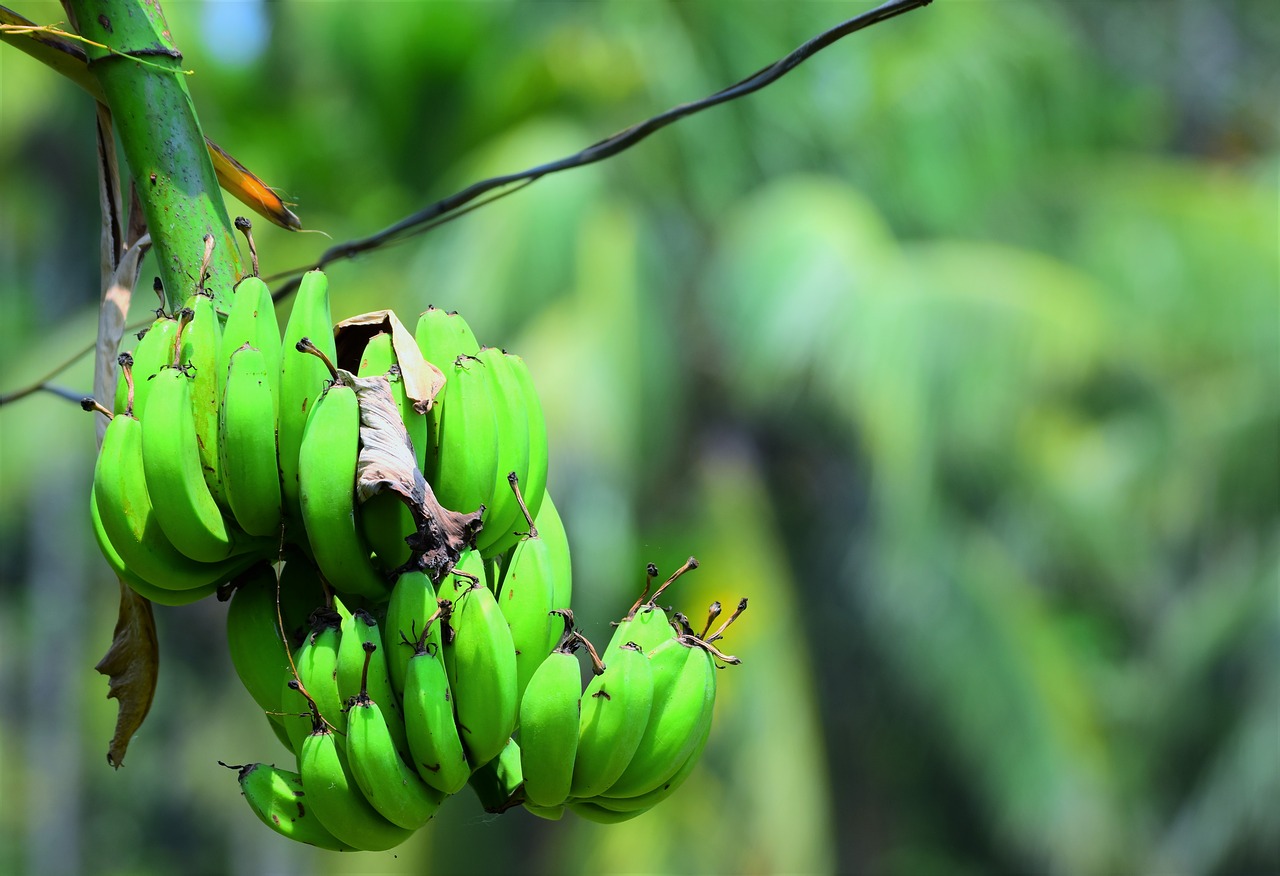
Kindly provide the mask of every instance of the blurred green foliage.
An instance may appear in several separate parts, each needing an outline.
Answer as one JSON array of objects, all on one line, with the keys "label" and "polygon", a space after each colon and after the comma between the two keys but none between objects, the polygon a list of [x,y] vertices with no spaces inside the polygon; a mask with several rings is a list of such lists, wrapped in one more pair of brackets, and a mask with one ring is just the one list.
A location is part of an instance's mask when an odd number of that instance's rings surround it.
[{"label": "blurred green foliage", "polygon": [[[1267,3],[941,2],[842,42],[762,93],[679,124],[609,163],[551,178],[417,240],[331,267],[337,316],[392,306],[407,320],[430,303],[464,312],[482,340],[525,355],[546,398],[554,453],[551,482],[575,548],[576,610],[596,638],[630,604],[648,560],[669,571],[692,552],[703,564],[671,597],[693,618],[712,600],[752,599],[726,644],[745,664],[722,675],[716,727],[704,764],[674,799],[623,827],[486,815],[462,800],[396,854],[333,857],[290,846],[256,824],[218,760],[280,759],[281,751],[230,672],[217,602],[158,612],[164,660],[156,705],[118,775],[102,761],[115,713],[92,666],[110,641],[116,587],[94,550],[83,511],[94,451],[91,424],[76,407],[43,394],[0,409],[0,699],[0,873],[492,872],[1245,874],[1280,869],[1280,303],[1274,67],[1280,24]],[[368,233],[476,179],[560,157],[639,119],[737,80],[852,12],[846,3],[333,3],[166,3],[206,132],[291,197],[305,225],[342,240]],[[23,386],[92,341],[98,280],[92,113],[88,100],[16,52],[0,50],[0,389]],[[311,261],[329,242],[255,223],[265,274]],[[86,358],[57,380],[81,392],[92,384]],[[64,17],[56,3],[28,2],[18,10],[42,22]]]}]

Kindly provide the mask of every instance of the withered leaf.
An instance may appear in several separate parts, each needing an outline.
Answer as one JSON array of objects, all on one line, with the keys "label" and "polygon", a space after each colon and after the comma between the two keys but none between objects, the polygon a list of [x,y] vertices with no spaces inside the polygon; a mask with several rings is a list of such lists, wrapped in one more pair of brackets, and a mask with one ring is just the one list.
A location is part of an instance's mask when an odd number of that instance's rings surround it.
[{"label": "withered leaf", "polygon": [[152,604],[121,581],[121,592],[118,618],[110,647],[94,669],[109,677],[108,698],[117,698],[119,707],[116,726],[107,755],[107,762],[117,770],[122,765],[130,740],[148,714],[155,695],[159,665],[159,649]]},{"label": "withered leaf", "polygon": [[356,393],[360,412],[360,446],[357,464],[356,497],[361,504],[380,491],[391,490],[406,504],[413,515],[417,531],[409,540],[412,555],[407,567],[422,570],[435,579],[450,569],[481,527],[481,510],[465,513],[443,508],[417,465],[413,446],[385,376],[358,377],[343,369],[338,369],[339,379]]},{"label": "withered leaf", "polygon": [[413,400],[415,410],[420,414],[426,414],[446,380],[439,368],[424,359],[412,334],[391,310],[380,310],[353,316],[338,323],[334,328],[338,367],[352,371],[358,370],[359,355],[369,339],[380,333],[390,333],[397,362],[407,396]]}]

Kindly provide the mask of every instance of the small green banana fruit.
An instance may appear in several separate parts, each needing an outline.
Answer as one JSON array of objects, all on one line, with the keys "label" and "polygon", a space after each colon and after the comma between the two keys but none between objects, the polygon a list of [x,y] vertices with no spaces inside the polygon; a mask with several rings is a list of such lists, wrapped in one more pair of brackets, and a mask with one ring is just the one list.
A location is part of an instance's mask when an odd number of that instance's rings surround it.
[{"label": "small green banana fruit", "polygon": [[672,776],[647,793],[632,797],[611,797],[606,794],[591,798],[591,802],[602,808],[622,813],[631,812],[639,814],[651,808],[671,796],[688,778],[694,771],[710,737],[712,722],[706,721],[700,735],[687,759]]},{"label": "small green banana fruit", "polygon": [[[371,496],[361,506],[359,514],[362,531],[373,550],[383,571],[390,572],[403,567],[411,558],[411,551],[405,538],[418,530],[409,508],[394,491],[384,490]],[[407,394],[404,383],[400,378],[391,334],[383,332],[368,340],[361,358],[358,376],[388,375],[392,397],[396,403],[412,444],[420,469],[424,456],[428,421],[414,409],[414,402]]]},{"label": "small green banana fruit", "polygon": [[[415,340],[423,357],[443,372],[461,356],[476,355],[480,346],[470,327],[460,315],[429,306],[420,316],[415,329]],[[436,397],[427,417],[427,433],[422,470],[428,481],[433,483],[433,474],[440,470],[440,428],[442,423],[443,397],[442,393]]]},{"label": "small green banana fruit", "polygon": [[[427,620],[436,615],[438,603],[434,587],[426,573],[414,571],[399,574],[387,604],[383,628],[386,656],[392,687],[398,696],[403,696],[409,661],[415,652],[416,644],[427,626]],[[440,648],[439,625],[431,633],[432,648]]]},{"label": "small green banana fruit", "polygon": [[229,360],[219,426],[222,480],[228,506],[240,528],[251,535],[280,538],[282,502],[276,452],[275,405],[273,387],[277,374],[261,351],[246,344],[232,353]]},{"label": "small green banana fruit", "polygon": [[198,292],[189,298],[186,307],[194,315],[181,329],[179,363],[191,377],[189,384],[191,416],[194,424],[201,471],[210,494],[220,508],[227,508],[222,485],[218,432],[221,390],[225,380],[225,372],[220,372],[221,324],[212,296]]},{"label": "small green banana fruit", "polygon": [[519,791],[524,782],[522,770],[522,755],[520,745],[510,737],[500,754],[473,772],[468,782],[486,812],[499,814],[521,803]]},{"label": "small green banana fruit", "polygon": [[147,488],[162,529],[176,548],[188,557],[203,562],[218,562],[236,552],[235,530],[225,520],[202,471],[200,443],[193,417],[191,379],[182,367],[162,369],[155,377],[142,426],[143,461]]},{"label": "small green banana fruit", "polygon": [[[506,357],[508,364],[518,383],[522,397],[522,407],[526,416],[529,439],[529,463],[528,476],[521,481],[525,500],[531,516],[539,520],[548,480],[549,456],[549,444],[544,410],[527,364],[520,356],[508,353]],[[567,601],[562,607],[568,607]]]},{"label": "small green banana fruit", "polygon": [[175,547],[161,527],[159,511],[152,505],[145,477],[142,424],[126,412],[113,417],[106,430],[101,450],[95,464],[91,511],[98,516],[103,536],[120,562],[132,575],[154,588],[178,592],[205,591],[242,571],[254,562],[253,556],[238,557],[215,563],[203,563],[190,558]]},{"label": "small green banana fruit", "polygon": [[254,814],[268,827],[289,839],[330,851],[355,851],[354,847],[340,840],[327,830],[311,810],[309,797],[298,773],[261,763],[230,767],[239,771],[238,780],[242,793]]},{"label": "small green banana fruit", "polygon": [[408,744],[400,702],[393,691],[389,671],[387,655],[378,623],[374,617],[362,608],[342,616],[336,675],[339,697],[343,703],[349,703],[354,699],[363,695],[371,699],[377,706],[397,751],[406,759],[410,757]]},{"label": "small green banana fruit", "polygon": [[[686,633],[665,642],[650,652],[649,659],[653,673],[654,688],[652,713],[634,754],[626,769],[612,784],[598,792],[611,797],[634,798],[653,792],[671,779],[686,763],[692,753],[703,740],[712,719],[716,690],[715,657],[733,665],[741,661],[722,653],[711,644],[747,608],[745,598],[733,614],[715,634],[705,639]],[[718,603],[714,608],[713,615],[719,612]]]},{"label": "small green banana fruit", "polygon": [[[473,768],[481,766],[500,754],[515,727],[517,716],[517,677],[515,651],[509,627],[484,579],[480,577],[472,586],[460,590],[454,602],[451,620],[454,633],[452,643],[445,641],[446,669],[452,667],[449,679],[454,698],[461,738]],[[453,577],[459,577],[456,568]]]},{"label": "small green banana fruit", "polygon": [[[512,477],[518,484],[525,484],[530,466],[530,424],[523,391],[508,356],[497,347],[485,347],[478,352],[476,358],[484,366],[481,373],[488,385],[487,394],[496,419],[498,440],[495,478],[490,487],[489,497],[483,501],[487,509],[484,517],[485,525],[476,538],[476,547],[486,559],[500,554],[511,548],[518,539],[517,531],[526,521],[511,485]],[[526,503],[532,496],[524,496]]]},{"label": "small green banana fruit", "polygon": [[440,504],[447,508],[468,513],[485,506],[484,522],[487,527],[490,517],[486,503],[491,500],[498,469],[499,428],[484,361],[476,356],[459,356],[456,360],[440,365],[446,381],[443,391],[437,398],[435,415],[438,419],[438,459],[427,458],[424,473]]},{"label": "small green banana fruit", "polygon": [[[161,314],[141,336],[132,354],[132,367],[134,396],[131,410],[135,417],[141,417],[153,382],[151,378],[163,368],[170,366],[174,361],[176,353],[175,343],[178,331],[178,320]],[[115,414],[125,412],[127,404],[127,381],[120,379],[117,384],[114,405]]]},{"label": "small green banana fruit", "polygon": [[647,810],[626,811],[621,812],[606,808],[600,805],[594,800],[577,800],[568,802],[567,807],[578,816],[597,823],[606,824],[616,824],[628,821],[642,814]]},{"label": "small green banana fruit", "polygon": [[222,329],[220,373],[225,376],[231,354],[246,344],[257,349],[262,353],[269,374],[273,397],[277,396],[281,359],[281,333],[270,290],[259,277],[251,276],[243,279],[236,287],[227,319]]},{"label": "small green banana fruit", "polygon": [[395,847],[412,835],[413,831],[392,823],[376,810],[364,796],[337,744],[337,735],[322,721],[317,718],[311,731],[302,742],[298,757],[298,770],[310,804],[310,810],[327,830],[340,841],[361,850],[380,851]]},{"label": "small green banana fruit", "polygon": [[303,275],[284,334],[281,350],[278,402],[278,455],[285,517],[292,520],[300,520],[299,455],[307,422],[314,403],[324,390],[331,377],[331,371],[320,358],[298,351],[297,343],[306,337],[333,362],[336,354],[330,311],[328,279],[321,271],[310,271]]},{"label": "small green banana fruit", "polygon": [[620,646],[613,658],[606,662],[601,673],[594,676],[583,691],[578,746],[574,766],[570,793],[574,798],[589,798],[598,795],[614,784],[627,768],[644,734],[654,700],[654,678],[649,659],[634,643],[626,642]]},{"label": "small green banana fruit", "polygon": [[[378,703],[370,697],[366,685],[362,685],[360,692],[349,701],[346,750],[352,773],[360,789],[373,808],[389,821],[401,827],[412,830],[425,825],[434,815],[445,798],[443,793],[425,783],[417,773],[405,763],[391,731],[392,722],[399,723],[399,717],[388,719]],[[371,671],[370,663],[375,659],[386,665],[375,643],[365,641],[361,650],[367,657],[364,672],[366,679]]]},{"label": "small green banana fruit", "polygon": [[570,793],[579,737],[582,685],[580,666],[574,653],[580,642],[571,629],[572,615],[566,612],[564,634],[559,645],[542,663],[533,674],[519,703],[519,735],[526,800],[537,807],[552,808],[564,803]]},{"label": "small green banana fruit", "polygon": [[336,382],[314,404],[298,455],[298,483],[300,490],[300,514],[316,564],[330,585],[340,593],[358,595],[377,601],[386,600],[388,589],[385,580],[370,562],[370,550],[357,524],[355,508],[355,487],[359,445],[360,412],[356,394],[351,387]]},{"label": "small green banana fruit", "polygon": [[277,574],[269,563],[260,562],[236,579],[226,618],[226,631],[229,653],[235,670],[253,700],[268,714],[279,711],[282,687],[291,676],[290,653],[292,649],[286,635],[282,632],[277,613]]},{"label": "small green banana fruit", "polygon": [[442,601],[439,610],[426,621],[406,670],[403,700],[406,729],[415,769],[428,785],[446,794],[454,794],[465,785],[471,773],[455,718],[454,706],[441,645],[441,624],[452,607],[450,602]]},{"label": "small green banana fruit", "polygon": [[281,719],[294,752],[299,751],[303,740],[311,729],[312,719],[307,712],[308,703],[319,712],[320,718],[338,733],[337,739],[340,746],[345,742],[346,714],[337,686],[337,667],[341,617],[338,612],[328,609],[316,609],[311,618],[312,630],[293,656],[297,677],[287,676],[281,694]]}]

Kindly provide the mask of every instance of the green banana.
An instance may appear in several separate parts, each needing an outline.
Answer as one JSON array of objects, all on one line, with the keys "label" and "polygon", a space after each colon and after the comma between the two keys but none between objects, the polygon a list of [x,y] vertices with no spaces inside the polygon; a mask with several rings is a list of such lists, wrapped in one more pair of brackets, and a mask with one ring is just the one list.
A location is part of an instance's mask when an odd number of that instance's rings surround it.
[{"label": "green banana", "polygon": [[320,719],[316,717],[311,733],[303,740],[298,756],[298,770],[310,804],[310,810],[327,830],[340,841],[362,850],[379,851],[395,847],[412,835],[413,831],[392,823],[379,813],[362,794],[337,744],[338,736]]},{"label": "green banana", "polygon": [[92,495],[93,512],[98,515],[103,535],[122,565],[134,576],[154,588],[181,592],[204,591],[211,585],[217,585],[251,565],[255,558],[251,556],[236,557],[216,563],[204,563],[191,559],[176,548],[161,527],[159,511],[152,506],[145,476],[142,423],[127,414],[118,414],[108,425],[95,467]]},{"label": "green banana", "polygon": [[278,401],[278,455],[284,512],[287,519],[300,521],[299,454],[307,421],[313,404],[330,380],[330,370],[319,358],[297,351],[297,343],[306,337],[333,362],[336,354],[330,311],[328,280],[321,271],[310,271],[303,275],[285,330],[281,349]]},{"label": "green banana", "polygon": [[[536,520],[540,519],[548,478],[549,456],[549,444],[544,411],[527,364],[521,357],[508,353],[505,357],[523,396],[522,407],[526,416],[529,439],[529,461],[528,476],[521,481],[525,492],[524,497],[531,516]],[[564,608],[570,607],[567,600],[558,605]]]},{"label": "green banana", "polygon": [[110,541],[103,526],[95,495],[91,488],[90,506],[92,526],[99,548],[110,567],[123,583],[148,600],[162,605],[175,606],[186,605],[204,598],[216,592],[221,582],[215,581],[194,589],[175,591],[156,586],[137,576],[125,563]]},{"label": "green banana", "polygon": [[565,629],[560,644],[542,663],[533,674],[519,703],[519,734],[526,799],[533,805],[546,808],[560,806],[569,796],[578,744],[582,693],[581,670],[574,653],[580,642],[571,631],[572,615],[565,611]]},{"label": "green banana", "polygon": [[220,372],[221,323],[211,296],[197,291],[188,301],[186,307],[194,315],[180,330],[180,357],[178,362],[191,376],[189,383],[191,415],[194,423],[200,466],[207,488],[219,507],[227,508],[222,483],[218,435],[219,415],[218,410],[222,395],[221,390],[225,380],[225,372]]},{"label": "green banana", "polygon": [[[426,626],[426,620],[434,615],[438,607],[435,590],[427,574],[415,571],[402,573],[397,579],[386,607],[384,627],[385,632],[386,658],[393,690],[403,697],[408,664],[415,651],[415,645]],[[434,648],[440,648],[440,635],[438,626],[430,632]]]},{"label": "green banana", "polygon": [[579,801],[570,801],[567,805],[568,809],[581,817],[594,822],[604,824],[615,824],[625,822],[649,810],[640,810],[625,812],[619,812],[603,807],[593,800],[581,800]]},{"label": "green banana", "polygon": [[515,649],[507,623],[496,603],[494,595],[480,578],[473,586],[460,592],[453,604],[452,625],[454,632],[452,643],[445,639],[446,668],[452,667],[449,679],[455,702],[460,733],[472,767],[482,766],[501,753],[515,726],[517,715],[517,679]]},{"label": "green banana", "polygon": [[[540,537],[540,532],[527,515],[528,532],[514,548],[504,568],[497,599],[500,609],[507,621],[516,655],[517,683],[517,701],[521,699],[530,679],[549,653],[548,642],[554,636],[558,641],[562,625],[554,620],[556,578],[568,564],[567,557],[557,557],[552,554],[550,545]],[[513,483],[514,495],[519,496],[519,486]],[[524,502],[520,500],[519,506],[527,516]]]},{"label": "green banana", "polygon": [[162,529],[176,548],[188,557],[203,562],[218,562],[237,552],[234,528],[227,524],[203,474],[199,439],[193,417],[191,379],[183,367],[164,368],[156,375],[147,407],[147,416],[142,422],[142,448],[146,486]]},{"label": "green banana", "polygon": [[336,731],[339,747],[344,743],[347,716],[338,691],[336,678],[341,617],[337,612],[329,609],[319,609],[312,613],[312,630],[294,655],[297,678],[287,675],[281,694],[282,721],[294,751],[298,752],[306,735],[311,729],[312,720],[299,705],[305,702],[311,703],[325,722]]},{"label": "green banana", "polygon": [[[524,406],[524,394],[507,356],[497,347],[485,347],[478,352],[476,358],[484,366],[482,372],[487,385],[487,395],[496,419],[498,437],[496,474],[486,501],[485,526],[475,539],[477,548],[485,558],[497,556],[512,547],[518,539],[516,529],[526,521],[511,482],[526,484],[530,462],[530,431],[529,416]],[[532,495],[523,497],[527,503]]]},{"label": "green banana", "polygon": [[270,290],[258,276],[245,277],[236,287],[230,309],[222,331],[222,342],[219,373],[225,376],[231,354],[246,344],[261,351],[269,374],[274,398],[277,394],[281,362],[281,333]]},{"label": "green banana", "polygon": [[[654,689],[652,713],[630,763],[617,780],[599,793],[618,798],[640,797],[660,788],[678,773],[704,738],[712,718],[716,689],[715,657],[733,665],[741,661],[721,652],[712,644],[746,609],[748,600],[742,599],[733,614],[710,636],[685,633],[661,644],[650,652],[649,660],[653,673]],[[708,627],[720,610],[717,602],[713,607]]]},{"label": "green banana", "polygon": [[[405,763],[391,731],[392,726],[401,724],[398,717],[386,718],[378,703],[371,698],[362,679],[361,691],[349,701],[346,750],[352,773],[360,789],[373,808],[389,821],[401,827],[412,830],[425,825],[434,815],[445,798],[443,793],[426,784],[416,772]],[[368,679],[371,660],[386,664],[376,644],[365,641],[361,647],[366,659],[362,677]]]},{"label": "green banana", "polygon": [[[572,584],[572,569],[568,538],[562,521],[549,493],[544,491],[542,505],[534,516],[538,537],[546,545],[543,549],[549,558],[551,569],[548,573],[553,583],[552,607],[556,609],[567,609],[571,608]],[[553,623],[548,634],[548,651],[555,646],[560,632]]]},{"label": "green banana", "polygon": [[300,514],[316,565],[333,588],[343,594],[354,594],[378,601],[384,600],[388,593],[387,583],[370,562],[370,550],[359,528],[355,514],[355,486],[359,444],[360,412],[354,389],[337,382],[314,403],[298,455],[298,484],[300,488]]},{"label": "green banana", "polygon": [[440,504],[446,508],[467,513],[485,506],[484,522],[488,525],[491,516],[486,504],[490,501],[497,476],[499,453],[499,427],[484,361],[474,356],[462,356],[441,366],[447,383],[436,401],[438,443],[436,459],[427,458],[424,473]]},{"label": "green banana", "polygon": [[509,738],[499,754],[473,772],[468,782],[487,813],[499,814],[521,803],[519,791],[524,781],[522,770],[522,749],[515,740]]},{"label": "green banana", "polygon": [[602,795],[593,798],[589,801],[603,808],[617,812],[641,812],[646,811],[671,796],[687,779],[695,769],[710,737],[712,723],[707,720],[690,754],[675,773],[651,791],[634,797],[613,797]]},{"label": "green banana", "polygon": [[[161,314],[140,337],[132,355],[134,382],[134,395],[132,410],[134,417],[141,417],[153,382],[151,378],[163,368],[172,364],[175,358],[175,342],[178,331],[178,320]],[[113,411],[120,414],[126,410],[127,382],[122,378],[117,384]]]},{"label": "green banana", "polygon": [[342,616],[336,672],[338,692],[341,702],[346,703],[362,695],[371,699],[377,706],[398,751],[408,760],[410,755],[401,706],[392,688],[387,655],[378,623],[366,610],[358,609]]},{"label": "green banana", "polygon": [[452,606],[447,600],[441,602],[439,610],[426,620],[406,670],[403,701],[406,729],[415,768],[428,785],[446,794],[455,793],[465,785],[471,773],[456,722],[448,675],[443,662],[443,649],[440,645],[440,628]]},{"label": "green banana", "polygon": [[280,711],[282,686],[292,676],[289,641],[282,632],[277,615],[277,574],[271,565],[261,561],[235,580],[235,588],[227,611],[226,630],[229,652],[234,669],[253,700],[268,714]]},{"label": "green banana", "polygon": [[562,819],[566,807],[562,804],[554,807],[542,807],[526,800],[523,804],[525,810],[540,818],[551,821],[557,821]]},{"label": "green banana", "polygon": [[310,809],[310,800],[299,774],[262,763],[255,763],[230,768],[239,770],[238,780],[242,793],[255,815],[269,828],[290,839],[331,851],[355,851],[354,847],[338,839],[328,831]]},{"label": "green banana", "polygon": [[654,678],[649,659],[635,644],[628,642],[620,646],[614,657],[606,662],[601,673],[594,676],[583,692],[578,747],[574,764],[570,794],[574,797],[587,798],[597,796],[615,783],[627,767],[643,736],[654,700]]},{"label": "green banana", "polygon": [[667,578],[650,597],[649,585],[659,572],[651,563],[646,570],[647,577],[644,591],[628,613],[620,622],[603,657],[604,663],[608,663],[622,643],[632,640],[651,656],[653,651],[665,642],[674,639],[677,634],[665,611],[656,604],[656,600],[677,580],[686,573],[698,567],[697,558],[691,557]]},{"label": "green banana", "polygon": [[[418,531],[412,513],[396,493],[388,490],[376,493],[363,503],[359,513],[362,531],[373,550],[383,571],[389,572],[403,567],[411,558],[411,551],[404,538]],[[423,462],[426,444],[427,420],[414,409],[414,401],[407,395],[403,381],[398,378],[398,368],[390,334],[382,331],[368,341],[361,358],[358,376],[388,375],[392,396],[396,402],[413,446],[419,469]]]},{"label": "green banana", "polygon": [[[454,361],[460,356],[477,354],[480,346],[473,332],[463,318],[455,312],[449,312],[429,306],[420,316],[415,329],[415,340],[423,357],[445,373],[447,367],[451,373]],[[423,461],[420,467],[429,482],[434,483],[432,476],[440,470],[440,428],[442,424],[443,392],[436,397],[426,417],[427,431]]]},{"label": "green banana", "polygon": [[259,350],[246,344],[230,355],[222,406],[219,412],[220,453],[224,492],[230,509],[240,527],[250,535],[279,538],[281,523],[281,492],[276,456],[275,404],[273,388],[276,372],[268,366],[267,357]]}]

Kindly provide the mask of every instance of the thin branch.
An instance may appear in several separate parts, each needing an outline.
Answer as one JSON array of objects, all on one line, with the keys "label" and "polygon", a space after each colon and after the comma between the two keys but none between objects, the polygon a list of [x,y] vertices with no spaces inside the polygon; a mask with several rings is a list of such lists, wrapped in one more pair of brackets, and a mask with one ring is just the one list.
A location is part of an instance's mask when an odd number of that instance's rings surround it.
[{"label": "thin branch", "polygon": [[746,96],[773,83],[811,57],[846,36],[904,13],[930,4],[933,0],[890,0],[880,6],[847,20],[815,36],[784,57],[740,81],[700,100],[678,105],[660,114],[625,129],[570,156],[518,172],[489,178],[475,183],[411,215],[375,234],[331,247],[313,264],[278,273],[276,277],[291,276],[295,278],[276,291],[277,300],[296,289],[300,275],[309,270],[322,268],[332,262],[348,259],[403,239],[424,233],[441,224],[444,215],[453,213],[484,194],[516,184],[527,185],[545,176],[602,161],[630,148],[669,124],[715,106]]}]

